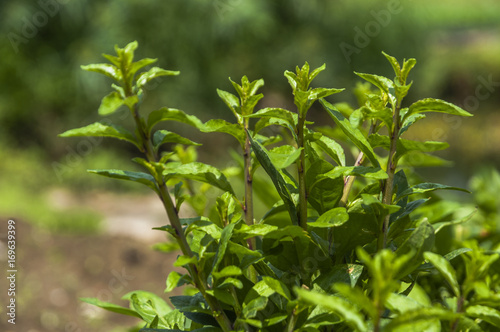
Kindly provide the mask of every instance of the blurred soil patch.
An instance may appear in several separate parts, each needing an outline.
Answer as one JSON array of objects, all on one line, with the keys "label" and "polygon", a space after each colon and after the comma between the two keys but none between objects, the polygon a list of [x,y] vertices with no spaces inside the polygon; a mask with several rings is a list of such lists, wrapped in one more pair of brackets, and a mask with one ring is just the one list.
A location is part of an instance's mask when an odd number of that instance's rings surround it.
[{"label": "blurred soil patch", "polygon": [[[14,218],[16,225],[16,251],[17,275],[16,294],[17,308],[16,325],[7,324],[4,316],[0,321],[0,331],[11,332],[56,332],[125,331],[140,321],[135,318],[107,312],[79,301],[79,297],[95,297],[100,300],[128,306],[128,302],[120,300],[124,294],[139,289],[153,292],[162,296],[165,286],[165,281],[168,274],[172,269],[172,264],[178,253],[163,253],[152,250],[151,246],[166,239],[163,233],[150,228],[163,225],[167,222],[152,202],[152,197],[123,197],[117,200],[116,194],[99,194],[78,202],[63,192],[51,192],[53,202],[65,208],[75,204],[93,204],[98,212],[103,212],[104,220],[101,234],[91,235],[76,235],[54,234],[39,228],[24,220]],[[3,217],[0,242],[1,265],[6,266],[5,242],[6,238],[6,222],[10,217]],[[1,315],[5,316],[4,304],[7,300],[5,277],[2,276],[0,300],[2,304]],[[160,219],[151,217],[157,212]],[[163,296],[167,300],[171,294]]]}]

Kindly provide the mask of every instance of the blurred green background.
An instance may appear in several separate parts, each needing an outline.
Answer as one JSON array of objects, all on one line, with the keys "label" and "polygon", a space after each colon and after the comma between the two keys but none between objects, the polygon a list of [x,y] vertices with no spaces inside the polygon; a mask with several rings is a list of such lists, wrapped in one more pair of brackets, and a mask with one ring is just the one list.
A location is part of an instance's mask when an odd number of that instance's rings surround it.
[{"label": "blurred green background", "polygon": [[[196,115],[204,121],[217,117],[232,121],[231,115],[217,95],[216,88],[232,91],[228,76],[237,81],[245,74],[250,80],[265,79],[263,106],[294,108],[289,86],[282,73],[308,61],[315,68],[326,62],[327,70],[314,81],[319,86],[351,89],[360,80],[352,71],[391,76],[391,68],[380,52],[384,51],[400,59],[414,57],[418,62],[410,77],[414,83],[407,102],[427,97],[440,98],[455,103],[474,114],[474,118],[460,119],[439,115],[431,116],[409,133],[415,139],[447,140],[452,148],[438,155],[454,162],[452,167],[419,171],[432,181],[468,187],[471,176],[485,164],[497,169],[500,161],[500,2],[496,0],[419,0],[341,0],[333,1],[307,0],[129,0],[44,0],[36,1],[0,1],[0,30],[2,35],[0,55],[0,215],[25,219],[35,225],[63,233],[93,233],[99,229],[99,216],[92,209],[75,205],[66,209],[56,208],[48,194],[61,189],[82,196],[104,190],[109,191],[142,193],[139,187],[114,182],[87,174],[86,168],[134,168],[128,160],[136,154],[121,142],[57,138],[58,133],[100,120],[96,110],[101,98],[110,91],[110,81],[95,74],[82,71],[79,65],[103,62],[102,53],[113,54],[115,43],[121,47],[136,39],[140,45],[135,56],[159,58],[158,65],[166,69],[181,71],[181,75],[155,81],[148,86],[145,108],[174,107]],[[237,146],[227,136],[189,133],[182,133],[205,143],[199,152],[201,161],[222,166],[228,161],[228,150]],[[333,124],[318,107],[308,119],[320,125]],[[345,92],[334,97],[334,102],[345,101],[354,104],[354,96]],[[111,121],[120,122],[121,114],[111,116]]]}]

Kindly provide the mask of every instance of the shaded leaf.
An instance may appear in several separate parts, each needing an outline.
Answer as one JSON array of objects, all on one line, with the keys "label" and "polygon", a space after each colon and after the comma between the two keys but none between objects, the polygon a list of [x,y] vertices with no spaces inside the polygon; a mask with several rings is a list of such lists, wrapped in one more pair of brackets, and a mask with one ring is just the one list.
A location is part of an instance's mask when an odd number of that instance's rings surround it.
[{"label": "shaded leaf", "polygon": [[365,154],[372,164],[372,165],[376,167],[380,167],[378,160],[374,153],[372,148],[367,140],[360,130],[353,128],[348,119],[347,119],[331,104],[324,100],[320,100],[321,103],[325,108],[335,122],[354,144]]},{"label": "shaded leaf", "polygon": [[314,222],[308,224],[309,226],[316,227],[327,228],[332,227],[339,226],[343,224],[349,220],[349,216],[345,208],[341,207],[337,207],[330,210],[324,213]]},{"label": "shaded leaf", "polygon": [[140,183],[145,185],[156,191],[158,190],[156,184],[155,179],[150,174],[139,172],[135,172],[113,169],[89,169],[88,172],[112,178],[131,181]]},{"label": "shaded leaf", "polygon": [[430,252],[424,252],[424,258],[432,264],[441,274],[448,283],[456,297],[460,297],[460,288],[457,279],[456,272],[448,260],[441,256],[437,254]]},{"label": "shaded leaf", "polygon": [[294,224],[298,224],[297,210],[294,203],[285,181],[283,177],[276,167],[273,164],[268,154],[261,144],[251,138],[250,134],[249,136],[250,142],[257,159],[271,179],[290,215],[291,219]]}]

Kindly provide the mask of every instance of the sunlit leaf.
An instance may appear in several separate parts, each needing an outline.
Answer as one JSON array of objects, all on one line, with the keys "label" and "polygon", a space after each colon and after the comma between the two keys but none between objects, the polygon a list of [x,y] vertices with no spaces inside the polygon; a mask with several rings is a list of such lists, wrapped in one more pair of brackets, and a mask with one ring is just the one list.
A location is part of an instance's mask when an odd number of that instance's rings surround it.
[{"label": "sunlit leaf", "polygon": [[314,305],[320,305],[344,319],[349,326],[357,331],[369,331],[368,327],[362,314],[350,303],[338,297],[332,296],[310,291],[300,288],[295,288],[295,291],[301,300]]},{"label": "sunlit leaf", "polygon": [[333,105],[329,103],[324,100],[320,100],[322,105],[323,105],[337,125],[339,126],[346,135],[367,157],[370,161],[375,167],[379,167],[380,165],[376,156],[371,146],[365,137],[359,129],[353,128],[348,119],[345,118]]},{"label": "sunlit leaf", "polygon": [[424,258],[432,264],[441,274],[448,283],[456,297],[460,297],[461,291],[460,293],[460,288],[457,279],[456,272],[448,260],[441,256],[437,254],[430,252],[424,252]]},{"label": "sunlit leaf", "polygon": [[142,87],[150,81],[156,78],[163,76],[175,76],[180,74],[180,72],[179,71],[175,71],[165,70],[161,68],[157,67],[152,68],[146,72],[140,74],[137,78],[136,83],[137,87],[141,88]]}]

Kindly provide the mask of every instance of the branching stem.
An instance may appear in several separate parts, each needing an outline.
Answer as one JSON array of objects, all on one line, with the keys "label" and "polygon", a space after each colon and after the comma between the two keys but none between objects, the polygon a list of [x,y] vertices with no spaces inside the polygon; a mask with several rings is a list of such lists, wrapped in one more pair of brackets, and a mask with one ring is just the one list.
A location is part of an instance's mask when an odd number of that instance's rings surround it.
[{"label": "branching stem", "polygon": [[306,190],[305,169],[305,142],[304,137],[305,123],[305,119],[302,115],[303,112],[299,109],[299,114],[297,128],[297,144],[299,149],[302,149],[299,158],[297,162],[298,170],[299,194],[299,214],[298,212],[299,225],[305,230],[307,230],[307,194]]}]

